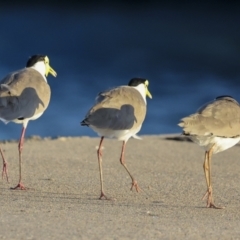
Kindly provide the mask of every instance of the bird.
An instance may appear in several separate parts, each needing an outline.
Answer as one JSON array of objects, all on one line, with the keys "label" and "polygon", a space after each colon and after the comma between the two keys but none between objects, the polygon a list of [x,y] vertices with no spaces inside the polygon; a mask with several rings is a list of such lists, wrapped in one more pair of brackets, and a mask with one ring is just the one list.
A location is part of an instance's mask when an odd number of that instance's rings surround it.
[{"label": "bird", "polygon": [[[39,118],[48,107],[50,100],[51,90],[46,78],[50,74],[55,77],[58,75],[50,65],[48,56],[39,54],[31,56],[27,61],[26,67],[17,71],[10,73],[0,81],[0,120],[7,124],[8,122],[12,122],[22,124],[22,130],[18,145],[19,159],[19,181],[16,187],[11,189],[27,190],[22,181],[22,154],[25,132],[29,121]],[[3,165],[2,176],[6,175],[7,181],[8,181],[7,163],[1,150],[0,152],[3,159]]]},{"label": "bird", "polygon": [[179,125],[183,130],[183,135],[189,136],[191,140],[199,145],[205,149],[205,154],[203,166],[206,181],[207,185],[207,190],[202,199],[207,199],[207,208],[213,208],[218,209],[225,208],[222,206],[218,206],[214,203],[212,182],[211,175],[211,161],[212,155],[225,150],[232,147],[239,142],[240,138],[240,106],[238,102],[232,97],[227,95],[223,95],[216,98],[210,102],[205,104],[197,110],[197,112],[181,119]]},{"label": "bird", "polygon": [[135,135],[139,132],[145,119],[147,107],[146,96],[152,99],[152,96],[148,89],[149,81],[143,78],[132,78],[127,85],[117,87],[101,92],[97,95],[95,104],[90,109],[81,123],[82,126],[88,126],[93,130],[101,137],[97,153],[99,167],[100,177],[101,191],[99,199],[111,200],[105,194],[103,187],[102,160],[102,147],[104,138],[114,138],[123,142],[121,151],[120,162],[129,175],[132,181],[131,191],[134,187],[138,193],[140,189],[137,182],[130,172],[125,162],[125,158],[124,156],[126,144],[130,137],[136,138],[139,136]]}]

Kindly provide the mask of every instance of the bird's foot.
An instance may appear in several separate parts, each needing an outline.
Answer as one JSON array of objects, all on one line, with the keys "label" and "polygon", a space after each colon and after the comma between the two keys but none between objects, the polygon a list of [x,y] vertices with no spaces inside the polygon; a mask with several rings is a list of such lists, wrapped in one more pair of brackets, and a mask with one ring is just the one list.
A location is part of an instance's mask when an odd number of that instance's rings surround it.
[{"label": "bird's foot", "polygon": [[17,186],[13,188],[10,189],[12,190],[27,190],[27,189],[20,181]]},{"label": "bird's foot", "polygon": [[131,190],[130,188],[131,192],[135,186],[136,191],[139,192],[141,191],[140,186],[139,188],[138,184],[136,180],[133,180],[132,183]]},{"label": "bird's foot", "polygon": [[208,189],[204,195],[202,199],[203,200],[207,198],[207,206],[205,207],[209,208],[220,209],[226,208],[224,207],[220,207],[215,205],[213,200],[212,193],[211,189]]},{"label": "bird's foot", "polygon": [[105,195],[103,191],[102,190],[99,198],[99,200],[110,200],[114,201],[117,199],[113,198],[110,198]]},{"label": "bird's foot", "polygon": [[7,165],[8,165],[7,162],[4,162],[3,164],[2,175],[2,179],[4,179],[4,174],[6,177],[7,182],[9,182],[8,179],[8,173],[7,168],[8,170]]}]

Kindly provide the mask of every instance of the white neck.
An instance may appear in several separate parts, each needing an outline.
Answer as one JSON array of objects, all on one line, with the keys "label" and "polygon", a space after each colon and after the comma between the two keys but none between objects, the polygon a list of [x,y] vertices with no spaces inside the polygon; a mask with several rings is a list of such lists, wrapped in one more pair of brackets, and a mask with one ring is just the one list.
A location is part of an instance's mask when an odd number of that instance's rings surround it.
[{"label": "white neck", "polygon": [[143,84],[139,84],[139,85],[134,87],[132,86],[134,88],[139,91],[139,92],[142,96],[146,104],[147,104],[146,99],[146,89],[144,84],[142,83]]},{"label": "white neck", "polygon": [[47,82],[47,80],[45,76],[46,68],[45,63],[42,61],[35,63],[31,68],[35,69],[36,70],[42,75],[46,82]]}]

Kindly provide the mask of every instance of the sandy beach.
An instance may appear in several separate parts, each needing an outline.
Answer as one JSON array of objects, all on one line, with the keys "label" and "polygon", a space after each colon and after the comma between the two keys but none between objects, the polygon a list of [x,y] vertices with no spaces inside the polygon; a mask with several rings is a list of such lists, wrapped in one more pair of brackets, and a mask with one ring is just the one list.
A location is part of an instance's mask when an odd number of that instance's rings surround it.
[{"label": "sandy beach", "polygon": [[161,135],[157,136],[141,136],[143,140],[129,139],[126,150],[126,162],[131,172],[138,182],[142,192],[130,191],[131,180],[119,161],[121,147],[122,143],[115,140],[104,140],[103,161],[104,186],[107,195],[116,199],[115,201],[99,200],[100,186],[96,150],[100,138],[78,137],[80,138],[63,137],[52,139],[45,139],[31,138],[25,141],[23,153],[23,182],[29,189],[24,191],[9,189],[18,183],[18,160],[17,141],[2,142],[1,146],[9,164],[9,183],[4,179],[0,181],[0,239],[135,239],[240,239],[240,184],[240,165],[239,158],[240,150],[239,145],[213,156],[213,189],[216,204],[227,207],[221,210],[205,208],[206,202],[201,200],[206,190],[206,183],[204,178],[203,167],[204,150],[192,142],[179,138],[179,135]]}]

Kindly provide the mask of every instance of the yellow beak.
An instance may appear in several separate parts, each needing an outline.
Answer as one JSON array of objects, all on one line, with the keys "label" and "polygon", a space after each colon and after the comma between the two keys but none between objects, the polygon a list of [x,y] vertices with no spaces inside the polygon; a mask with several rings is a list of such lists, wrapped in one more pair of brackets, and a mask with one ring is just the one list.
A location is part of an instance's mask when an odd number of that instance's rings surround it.
[{"label": "yellow beak", "polygon": [[151,100],[152,98],[152,96],[147,87],[146,88],[146,96],[148,96]]},{"label": "yellow beak", "polygon": [[46,66],[46,71],[45,75],[48,76],[49,73],[55,77],[57,76],[57,73],[52,69],[54,68],[50,68],[52,67],[48,64]]}]

